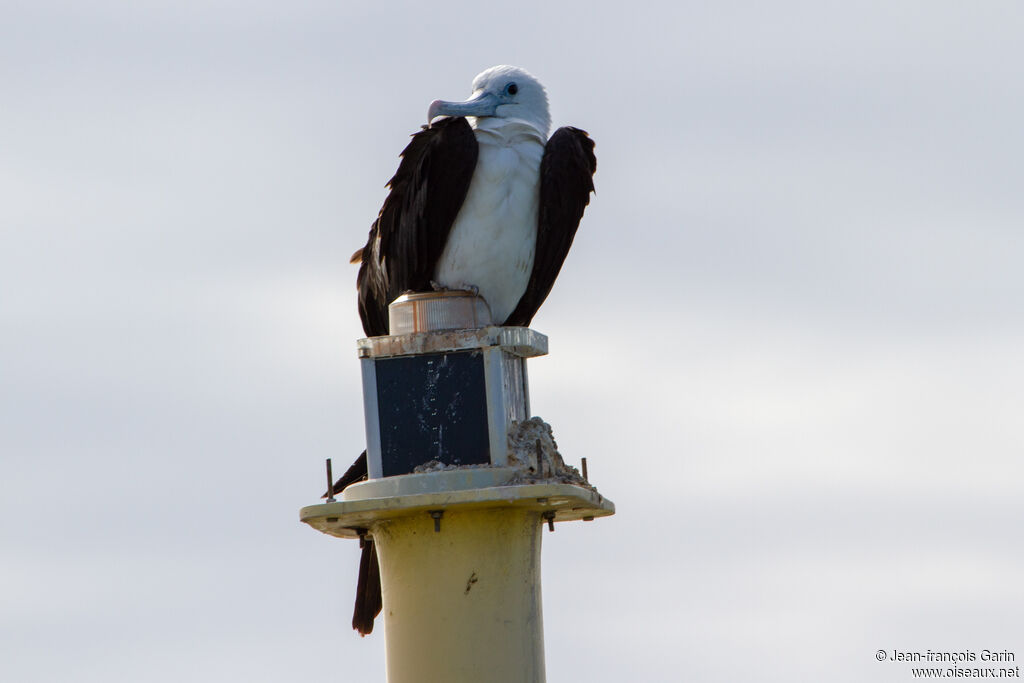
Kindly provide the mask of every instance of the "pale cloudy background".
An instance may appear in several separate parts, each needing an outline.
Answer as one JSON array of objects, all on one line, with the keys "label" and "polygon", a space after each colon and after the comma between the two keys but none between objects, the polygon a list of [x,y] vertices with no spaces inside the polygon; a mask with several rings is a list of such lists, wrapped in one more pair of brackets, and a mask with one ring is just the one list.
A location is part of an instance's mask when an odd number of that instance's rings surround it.
[{"label": "pale cloudy background", "polygon": [[597,141],[598,189],[558,285],[533,326],[551,337],[551,356],[530,362],[533,401],[571,462],[587,455],[592,478],[619,507],[616,517],[545,533],[544,596],[548,678],[552,681],[910,681],[909,665],[875,662],[875,650],[1011,650],[1024,659],[1024,267],[1024,37],[1024,9],[1019,2],[594,3],[7,2],[0,14],[0,681],[383,681],[383,632],[362,640],[348,628],[358,549],[301,526],[296,513],[322,491],[322,459],[346,463],[363,445],[351,252],[363,242],[400,151],[434,98],[462,98],[476,72],[499,62],[526,66],[550,88],[554,122],[587,128]]}]

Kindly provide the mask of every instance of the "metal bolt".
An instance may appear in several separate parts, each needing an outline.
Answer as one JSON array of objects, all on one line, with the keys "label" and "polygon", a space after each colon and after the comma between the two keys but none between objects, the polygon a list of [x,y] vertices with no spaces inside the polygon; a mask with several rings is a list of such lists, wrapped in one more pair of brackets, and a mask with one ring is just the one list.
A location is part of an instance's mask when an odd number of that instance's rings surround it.
[{"label": "metal bolt", "polygon": [[544,513],[543,512],[543,517],[547,522],[550,533],[554,531],[554,527],[555,511],[549,511]]},{"label": "metal bolt", "polygon": [[435,510],[428,512],[434,521],[434,532],[440,532],[441,520],[443,514],[443,510]]}]

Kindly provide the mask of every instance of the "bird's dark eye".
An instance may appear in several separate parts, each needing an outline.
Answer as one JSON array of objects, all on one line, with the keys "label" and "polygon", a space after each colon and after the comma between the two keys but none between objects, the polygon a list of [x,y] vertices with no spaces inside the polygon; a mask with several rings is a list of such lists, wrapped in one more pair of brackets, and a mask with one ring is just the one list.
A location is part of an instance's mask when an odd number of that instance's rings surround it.
[{"label": "bird's dark eye", "polygon": [[509,95],[516,95],[518,91],[518,86],[514,83],[510,83],[505,87],[505,92]]}]

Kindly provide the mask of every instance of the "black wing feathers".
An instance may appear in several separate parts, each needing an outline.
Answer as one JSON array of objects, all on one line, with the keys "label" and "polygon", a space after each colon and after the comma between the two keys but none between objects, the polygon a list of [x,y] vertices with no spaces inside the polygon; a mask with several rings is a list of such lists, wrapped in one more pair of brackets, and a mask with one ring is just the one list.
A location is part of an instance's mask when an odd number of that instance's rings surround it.
[{"label": "black wing feathers", "polygon": [[473,131],[464,117],[442,119],[412,136],[412,140],[401,154],[402,160],[395,175],[389,182],[390,192],[370,230],[368,241],[362,252],[362,263],[357,280],[360,314],[365,332],[369,337],[388,334],[388,304],[406,291],[429,291],[436,263],[442,252],[452,225],[465,198],[477,161],[478,147]]},{"label": "black wing feathers", "polygon": [[592,177],[596,169],[596,158],[593,151],[594,143],[583,130],[571,127],[562,127],[555,131],[548,142],[541,162],[537,243],[534,263],[527,289],[515,309],[504,324],[510,326],[528,326],[549,293],[566,257],[594,187]]}]

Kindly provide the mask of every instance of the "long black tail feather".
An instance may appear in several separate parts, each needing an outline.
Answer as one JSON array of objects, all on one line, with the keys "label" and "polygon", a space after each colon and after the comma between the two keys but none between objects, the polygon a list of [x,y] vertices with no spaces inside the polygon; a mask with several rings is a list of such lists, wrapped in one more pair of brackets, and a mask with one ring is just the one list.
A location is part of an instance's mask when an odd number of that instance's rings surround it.
[{"label": "long black tail feather", "polygon": [[[372,540],[367,539],[363,545],[361,556],[352,625],[363,637],[372,632],[375,619],[382,609],[382,594],[379,565],[375,545]],[[368,476],[366,451],[364,450],[349,469],[336,481],[329,492],[325,493],[322,497],[338,494],[351,484],[364,480]]]},{"label": "long black tail feather", "polygon": [[372,632],[375,618],[380,612],[382,607],[381,585],[378,560],[374,542],[366,539],[362,551],[352,623],[353,628],[363,636]]}]

